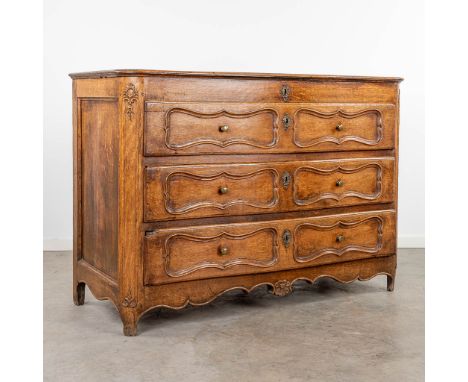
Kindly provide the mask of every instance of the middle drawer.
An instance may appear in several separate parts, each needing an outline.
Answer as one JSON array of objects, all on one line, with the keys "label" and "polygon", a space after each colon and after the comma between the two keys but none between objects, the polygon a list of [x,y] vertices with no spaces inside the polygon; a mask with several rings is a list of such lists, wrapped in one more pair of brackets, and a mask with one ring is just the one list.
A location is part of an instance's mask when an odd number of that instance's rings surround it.
[{"label": "middle drawer", "polygon": [[238,215],[295,211],[341,206],[376,203],[385,203],[393,201],[395,163],[393,157],[344,160],[300,161],[245,164],[194,165],[174,166],[146,166],[145,171],[144,219],[148,222],[155,221],[231,215]]}]

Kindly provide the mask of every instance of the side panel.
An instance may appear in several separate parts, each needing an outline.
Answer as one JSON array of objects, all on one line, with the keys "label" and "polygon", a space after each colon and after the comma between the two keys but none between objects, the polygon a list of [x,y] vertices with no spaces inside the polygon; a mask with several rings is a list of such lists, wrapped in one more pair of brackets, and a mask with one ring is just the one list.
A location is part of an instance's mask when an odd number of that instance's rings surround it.
[{"label": "side panel", "polygon": [[118,103],[116,99],[108,98],[96,99],[79,99],[79,127],[81,127],[81,211],[82,227],[81,237],[82,243],[82,258],[88,263],[114,279],[117,279],[118,251],[118,153],[119,146]]}]

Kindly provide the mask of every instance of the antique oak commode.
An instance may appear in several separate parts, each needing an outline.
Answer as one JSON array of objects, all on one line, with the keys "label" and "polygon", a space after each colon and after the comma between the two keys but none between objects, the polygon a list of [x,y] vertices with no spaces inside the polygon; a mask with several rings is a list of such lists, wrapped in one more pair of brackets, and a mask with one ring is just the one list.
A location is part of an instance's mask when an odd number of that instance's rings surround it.
[{"label": "antique oak commode", "polygon": [[124,335],[136,335],[138,321],[144,312],[156,307],[182,308],[189,304],[196,305],[206,304],[224,292],[237,288],[249,291],[260,285],[268,285],[276,296],[285,296],[293,290],[293,283],[300,279],[312,282],[325,276],[344,282],[369,279],[377,275],[387,275],[387,290],[393,290],[396,267],[396,231],[399,103],[399,78],[236,73],[179,72],[144,70],[115,70],[73,74],[74,176],[74,303],[84,304],[85,283],[98,299],[111,299],[123,319]]}]

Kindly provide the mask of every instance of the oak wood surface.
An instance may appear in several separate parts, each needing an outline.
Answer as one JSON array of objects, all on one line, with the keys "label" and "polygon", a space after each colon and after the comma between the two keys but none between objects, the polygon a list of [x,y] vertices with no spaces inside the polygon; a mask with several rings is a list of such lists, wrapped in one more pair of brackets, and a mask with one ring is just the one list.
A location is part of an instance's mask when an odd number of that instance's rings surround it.
[{"label": "oak wood surface", "polygon": [[145,170],[145,221],[186,219],[192,217],[226,216],[294,211],[339,206],[391,202],[393,198],[394,163],[393,157],[368,159],[315,161],[297,161],[228,165],[148,166]]},{"label": "oak wood surface", "polygon": [[145,117],[145,156],[233,153],[283,153],[325,151],[393,149],[394,145],[395,110],[392,104],[340,104],[290,103],[223,103],[213,102],[199,103],[147,102]]},{"label": "oak wood surface", "polygon": [[82,257],[90,264],[115,279],[117,275],[117,246],[118,184],[118,104],[114,99],[102,99],[80,101],[81,145],[82,219],[87,223],[82,226]]},{"label": "oak wood surface", "polygon": [[[381,83],[350,81],[351,82],[280,80],[275,78],[267,79],[240,79],[218,78],[201,78],[155,77],[151,78],[145,77],[146,101],[151,102],[203,102],[268,103],[354,103],[367,104],[365,103],[395,104],[396,98],[397,83],[381,82]],[[282,91],[285,87],[289,90],[287,100],[283,99]]]},{"label": "oak wood surface", "polygon": [[73,74],[74,229],[73,294],[75,304],[83,305],[85,284],[98,299],[111,299],[121,316],[125,335],[135,335],[138,321],[145,312],[161,306],[179,309],[189,304],[204,305],[226,291],[238,288],[248,290],[265,284],[278,296],[289,294],[296,280],[303,279],[311,282],[321,277],[332,277],[343,282],[368,279],[379,274],[387,276],[387,290],[393,290],[396,270],[397,172],[398,164],[399,78],[235,73],[210,73],[136,70],[118,70]]},{"label": "oak wood surface", "polygon": [[[394,237],[395,221],[393,212],[387,211],[280,220],[252,223],[244,223],[156,230],[147,232],[145,239],[144,267],[146,286],[191,279],[197,279],[274,271],[327,263],[346,261],[395,253]],[[227,254],[220,254],[220,248],[228,248]],[[285,231],[290,233],[287,243],[284,238]],[[338,235],[343,235],[343,241],[337,242]]]},{"label": "oak wood surface", "polygon": [[[276,272],[260,273],[236,276],[194,280],[182,283],[171,283],[145,288],[145,305],[139,309],[139,318],[145,313],[158,307],[170,307],[174,309],[180,309],[190,305],[196,306],[208,304],[219,296],[228,291],[238,289],[249,291],[257,287],[264,285],[268,286],[275,295],[282,296],[287,295],[293,291],[293,284],[299,280],[314,282],[319,278],[330,277],[338,281],[346,283],[358,280],[368,280],[378,275],[387,275],[387,288],[391,290],[395,278],[397,262],[396,254],[388,256],[375,257],[338,263],[332,263],[315,266],[285,270]],[[192,293],[187,293],[188,289]]]},{"label": "oak wood surface", "polygon": [[139,69],[117,69],[113,70],[108,70],[73,73],[69,74],[72,79],[87,78],[129,77],[146,76],[144,77],[156,76],[171,76],[194,77],[205,77],[216,78],[220,77],[237,78],[247,77],[250,78],[270,78],[293,79],[320,80],[356,81],[387,82],[401,82],[403,79],[399,77],[355,76],[331,75],[292,74],[237,72],[212,72],[190,71],[157,70]]}]

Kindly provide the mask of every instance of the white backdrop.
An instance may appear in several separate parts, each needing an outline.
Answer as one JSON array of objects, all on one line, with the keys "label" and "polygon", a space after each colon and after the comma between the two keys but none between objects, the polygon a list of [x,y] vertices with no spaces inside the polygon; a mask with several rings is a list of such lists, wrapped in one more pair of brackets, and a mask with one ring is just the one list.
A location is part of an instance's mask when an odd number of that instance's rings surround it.
[{"label": "white backdrop", "polygon": [[399,239],[399,247],[424,247],[424,0],[400,0],[386,1],[364,0],[317,0],[313,1],[277,0],[262,1],[242,0],[227,2],[215,1],[93,0],[45,0],[44,193],[44,249],[70,249],[72,240],[72,149],[71,82],[68,72],[124,68],[214,71],[244,71],[294,73],[399,76],[406,78],[401,85]]}]

